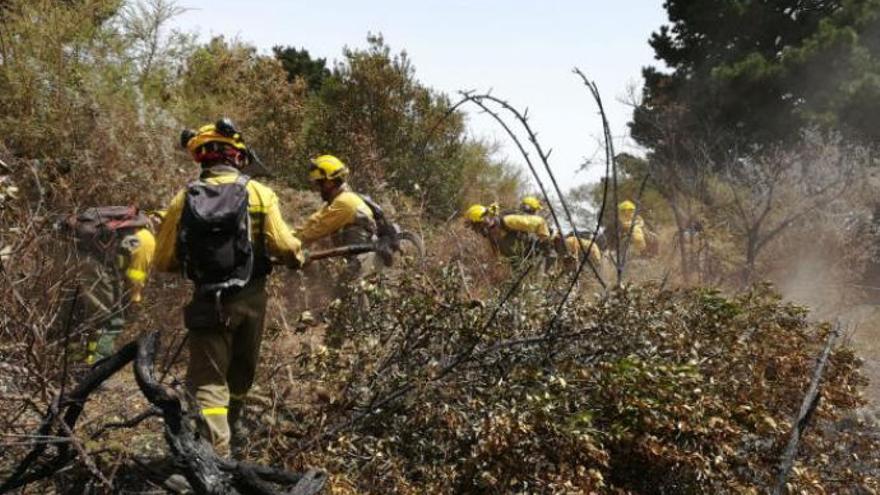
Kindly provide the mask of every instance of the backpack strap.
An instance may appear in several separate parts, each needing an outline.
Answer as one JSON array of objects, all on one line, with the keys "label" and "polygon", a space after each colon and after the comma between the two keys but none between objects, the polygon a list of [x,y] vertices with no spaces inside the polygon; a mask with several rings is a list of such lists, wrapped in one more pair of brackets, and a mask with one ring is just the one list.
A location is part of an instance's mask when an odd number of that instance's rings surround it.
[{"label": "backpack strap", "polygon": [[[262,219],[260,223],[260,229],[259,238],[262,244],[262,248],[264,252],[264,254],[269,255],[266,253],[265,230],[265,226],[267,217],[267,213],[265,203],[263,198],[260,193],[258,188],[254,188],[254,191],[258,199],[259,203],[259,211],[262,216]],[[246,188],[246,181],[245,186]]]},{"label": "backpack strap", "polygon": [[[267,256],[265,240],[265,225],[266,219],[265,208],[262,196],[260,195],[258,190],[255,187],[255,192],[259,200],[259,210],[262,214],[262,218],[260,224],[260,232],[258,237],[262,245],[261,247],[263,256]],[[241,186],[245,189],[245,192],[248,196],[248,215],[250,215],[250,202],[249,200],[250,196],[246,185],[250,182],[251,177],[240,172],[236,178],[235,183]]]},{"label": "backpack strap", "polygon": [[385,217],[384,211],[370,196],[357,193],[355,193],[368,207],[371,211],[376,222],[384,221]]},{"label": "backpack strap", "polygon": [[[254,251],[255,256],[254,261],[253,273],[259,276],[265,276],[272,272],[272,268],[266,238],[267,209],[264,199],[260,192],[259,188],[254,187],[254,191],[259,203],[259,210],[261,217],[259,234],[258,235],[258,240],[260,247],[259,251]],[[248,181],[251,179],[248,176]],[[245,182],[245,188],[247,183]]]}]

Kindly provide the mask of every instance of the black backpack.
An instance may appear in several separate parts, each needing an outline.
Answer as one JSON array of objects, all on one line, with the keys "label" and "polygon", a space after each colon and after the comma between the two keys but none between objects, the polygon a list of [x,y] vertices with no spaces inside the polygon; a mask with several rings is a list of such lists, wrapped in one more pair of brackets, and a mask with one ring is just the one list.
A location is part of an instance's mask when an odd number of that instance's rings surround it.
[{"label": "black backpack", "polygon": [[372,212],[374,221],[376,225],[376,236],[380,238],[387,237],[396,237],[397,231],[393,223],[389,220],[384,211],[378,203],[373,200],[370,196],[359,194],[358,196],[362,199]]},{"label": "black backpack", "polygon": [[187,189],[177,240],[177,253],[187,277],[195,283],[197,294],[221,296],[232,293],[242,288],[251,280],[254,270],[254,244],[250,235],[249,194],[246,186],[250,178],[242,173],[233,183],[215,185],[199,180],[190,184]]}]

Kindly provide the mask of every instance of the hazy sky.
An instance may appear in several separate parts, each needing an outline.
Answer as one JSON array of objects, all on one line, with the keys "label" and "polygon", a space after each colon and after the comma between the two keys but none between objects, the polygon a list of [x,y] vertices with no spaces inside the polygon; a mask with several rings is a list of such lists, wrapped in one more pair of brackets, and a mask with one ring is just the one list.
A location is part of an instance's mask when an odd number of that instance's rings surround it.
[{"label": "hazy sky", "polygon": [[[631,142],[626,138],[631,109],[622,102],[632,85],[641,86],[640,69],[655,62],[647,39],[666,19],[661,0],[549,0],[541,1],[509,0],[431,0],[413,1],[395,0],[363,1],[347,0],[303,1],[179,0],[181,6],[191,9],[176,20],[177,26],[200,33],[203,38],[221,34],[252,43],[267,53],[275,44],[307,48],[313,56],[340,59],[342,46],[364,47],[367,32],[381,33],[394,51],[405,50],[415,65],[417,78],[426,85],[450,94],[454,102],[458,89],[474,89],[480,91],[492,90],[494,95],[505,98],[518,108],[528,107],[532,123],[544,148],[553,148],[550,162],[564,189],[602,176],[599,167],[578,174],[579,165],[589,158],[597,158],[601,128],[595,106],[583,84],[570,72],[576,65],[599,85],[619,150],[635,151]],[[522,162],[518,153],[492,118],[469,109],[469,126],[474,135],[497,140],[503,145],[502,154],[518,164]]]}]

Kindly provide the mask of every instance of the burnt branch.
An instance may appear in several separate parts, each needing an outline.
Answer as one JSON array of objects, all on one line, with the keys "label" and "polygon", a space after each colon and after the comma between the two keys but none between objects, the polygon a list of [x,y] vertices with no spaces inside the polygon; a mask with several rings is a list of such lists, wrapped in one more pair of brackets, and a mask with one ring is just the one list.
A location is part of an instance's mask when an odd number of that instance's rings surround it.
[{"label": "burnt branch", "polygon": [[[104,382],[134,359],[138,345],[136,341],[126,345],[115,354],[97,364],[91,371],[74,389],[68,396],[59,395],[49,408],[43,421],[35,434],[39,437],[52,436],[70,438],[64,428],[56,427],[56,421],[63,421],[67,429],[74,431],[76,422],[82,412],[88,397]],[[37,443],[6,480],[0,486],[0,493],[5,493],[51,476],[61,469],[74,458],[75,452],[70,449],[70,442],[59,443],[56,451],[47,460],[40,461],[49,445],[45,443]]]},{"label": "burnt branch", "polygon": [[[96,478],[109,487],[110,481],[99,472],[80,443],[74,437],[75,425],[90,395],[105,381],[133,360],[136,380],[141,391],[154,407],[129,421],[104,427],[122,427],[133,426],[160,412],[164,422],[166,440],[173,458],[196,493],[218,495],[310,495],[321,491],[327,479],[326,474],[313,469],[302,474],[289,472],[283,469],[229,460],[218,456],[209,443],[199,436],[194,427],[195,420],[188,415],[178,394],[171,388],[163,385],[155,379],[153,366],[158,343],[158,331],[128,344],[115,354],[101,362],[86,375],[69,396],[58,394],[33,438],[52,439],[51,443],[37,441],[30,453],[19,463],[11,476],[0,485],[0,493],[5,493],[54,475],[68,464],[78,453]],[[57,445],[56,450],[48,459],[42,460],[49,444]]]},{"label": "burnt branch", "polygon": [[[231,495],[238,494],[272,495],[286,493],[310,494],[319,492],[326,481],[326,475],[312,470],[301,476],[275,468],[228,460],[218,457],[209,443],[198,435],[193,426],[193,422],[186,416],[181,399],[174,390],[159,383],[154,375],[153,365],[158,343],[158,333],[152,333],[142,338],[139,343],[135,368],[135,377],[142,392],[153,405],[162,411],[165,427],[165,437],[174,460],[183,467],[183,474],[198,493]],[[295,485],[290,492],[279,491],[268,484],[274,480]]]},{"label": "burnt branch", "polygon": [[775,495],[779,495],[785,492],[786,482],[796,459],[800,441],[809,425],[814,412],[818,406],[821,398],[820,391],[821,381],[835,342],[841,333],[841,325],[837,322],[829,335],[825,345],[816,361],[816,366],[813,373],[810,384],[803,400],[797,416],[795,419],[787,446],[781,458],[777,480],[772,493]]}]

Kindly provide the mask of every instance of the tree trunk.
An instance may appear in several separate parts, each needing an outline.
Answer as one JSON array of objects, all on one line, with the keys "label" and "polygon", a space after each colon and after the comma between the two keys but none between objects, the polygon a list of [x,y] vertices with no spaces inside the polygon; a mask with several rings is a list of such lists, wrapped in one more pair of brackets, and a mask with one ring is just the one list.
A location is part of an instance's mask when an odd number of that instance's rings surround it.
[{"label": "tree trunk", "polygon": [[756,266],[756,262],[759,250],[758,243],[758,236],[756,232],[749,231],[747,235],[746,258],[745,268],[742,281],[744,287],[749,286],[753,281]]}]

